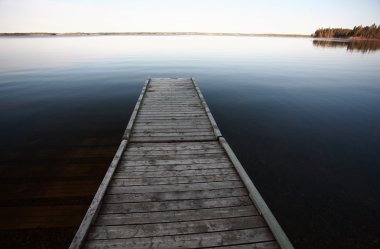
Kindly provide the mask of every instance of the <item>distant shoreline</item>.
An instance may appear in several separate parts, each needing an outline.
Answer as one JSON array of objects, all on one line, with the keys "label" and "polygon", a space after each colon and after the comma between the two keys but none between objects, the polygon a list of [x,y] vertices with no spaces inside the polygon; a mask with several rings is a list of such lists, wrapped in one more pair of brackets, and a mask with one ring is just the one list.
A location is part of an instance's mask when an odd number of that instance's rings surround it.
[{"label": "distant shoreline", "polygon": [[156,36],[163,35],[188,35],[211,36],[257,36],[286,37],[298,37],[311,38],[311,35],[293,34],[265,34],[243,33],[220,33],[198,32],[93,32],[95,33],[87,32],[76,32],[64,33],[42,32],[32,32],[28,33],[0,33],[0,37],[23,36],[39,36],[37,37],[46,36],[96,36],[119,35],[158,35]]},{"label": "distant shoreline", "polygon": [[229,36],[252,37],[286,37],[305,38],[326,39],[330,39],[352,41],[380,41],[379,39],[370,38],[362,37],[318,37],[314,35],[294,34],[271,34],[239,33],[223,33],[201,32],[93,32],[74,32],[64,33],[42,32],[31,32],[29,33],[0,33],[0,37],[66,37],[89,36],[132,36],[136,35],[159,36],[184,36],[188,35],[199,36]]}]

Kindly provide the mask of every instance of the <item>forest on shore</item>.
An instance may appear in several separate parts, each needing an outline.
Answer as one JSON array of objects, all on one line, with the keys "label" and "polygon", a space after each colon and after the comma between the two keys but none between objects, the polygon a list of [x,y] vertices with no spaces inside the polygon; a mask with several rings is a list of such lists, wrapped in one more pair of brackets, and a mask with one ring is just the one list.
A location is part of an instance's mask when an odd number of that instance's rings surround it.
[{"label": "forest on shore", "polygon": [[314,34],[314,37],[321,38],[341,38],[362,39],[376,39],[380,40],[380,25],[372,24],[374,25],[368,26],[356,26],[352,29],[336,28],[321,28],[316,30]]}]

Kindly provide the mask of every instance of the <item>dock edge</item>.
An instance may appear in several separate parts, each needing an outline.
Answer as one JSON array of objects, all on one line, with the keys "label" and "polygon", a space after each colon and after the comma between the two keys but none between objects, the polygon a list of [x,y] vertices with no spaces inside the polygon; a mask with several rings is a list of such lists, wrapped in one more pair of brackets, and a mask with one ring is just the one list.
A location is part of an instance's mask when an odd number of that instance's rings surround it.
[{"label": "dock edge", "polygon": [[191,78],[191,80],[201,101],[202,105],[204,108],[211,124],[213,128],[213,131],[215,135],[216,139],[217,139],[220,137],[222,137],[222,135],[217,125],[215,120],[212,115],[210,110],[205,100],[203,95],[200,90],[200,89],[194,79],[195,78]]},{"label": "dock edge", "polygon": [[95,220],[99,211],[102,202],[106,191],[114,173],[119,163],[122,154],[127,146],[130,135],[132,129],[142,100],[145,94],[148,85],[151,79],[148,77],[143,86],[143,88],[140,94],[137,102],[131,116],[126,129],[123,135],[122,140],[116,153],[96,193],[81,223],[70,245],[69,249],[80,249],[82,246],[89,231],[90,227]]},{"label": "dock edge", "polygon": [[87,236],[90,227],[96,218],[104,196],[110,182],[122,155],[127,145],[128,141],[123,139],[120,144],[118,149],[104,177],[90,205],[76,233],[70,245],[69,249],[78,249],[82,246],[86,236]]},{"label": "dock edge", "polygon": [[283,230],[275,217],[262,197],[258,190],[255,186],[242,165],[225,139],[222,135],[210,110],[198,86],[193,78],[191,79],[205,109],[208,117],[213,127],[215,135],[219,142],[222,146],[226,153],[229,159],[234,166],[247,189],[250,197],[260,213],[263,217],[267,223],[274,236],[282,249],[294,249],[294,248],[289,239]]},{"label": "dock edge", "polygon": [[151,79],[149,77],[145,82],[143,86],[142,90],[136,104],[129,121],[123,136],[123,140],[124,139],[128,140],[131,134],[132,128],[133,130],[134,122],[135,121],[138,111],[139,111],[142,100],[143,99],[146,92],[147,87]]},{"label": "dock edge", "polygon": [[290,241],[266,203],[248,175],[238,159],[224,137],[219,137],[219,143],[221,144],[228,156],[228,157],[234,166],[247,189],[250,197],[259,211],[266,221],[269,227],[276,239],[282,249],[294,249],[294,248]]}]

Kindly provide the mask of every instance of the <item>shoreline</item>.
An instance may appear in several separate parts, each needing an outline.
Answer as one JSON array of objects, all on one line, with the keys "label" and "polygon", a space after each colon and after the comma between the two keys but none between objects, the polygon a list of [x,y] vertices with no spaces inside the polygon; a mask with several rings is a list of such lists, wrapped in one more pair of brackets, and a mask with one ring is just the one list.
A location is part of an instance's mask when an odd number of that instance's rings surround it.
[{"label": "shoreline", "polygon": [[73,32],[65,33],[43,32],[32,32],[28,33],[0,33],[0,37],[29,36],[35,37],[34,36],[40,37],[47,36],[96,36],[119,35],[155,35],[159,36],[182,35],[187,35],[208,36],[244,36],[261,37],[265,36],[278,37],[297,37],[312,38],[312,35],[294,34],[265,34],[243,33],[228,33],[196,32],[92,32]]},{"label": "shoreline", "polygon": [[344,37],[340,38],[330,37],[316,37],[312,35],[296,34],[277,34],[265,33],[261,34],[249,33],[223,33],[201,32],[72,32],[64,33],[42,32],[31,32],[29,33],[0,33],[0,37],[72,37],[95,36],[185,36],[189,35],[194,36],[225,36],[248,37],[278,37],[307,38],[312,38],[318,40],[330,40],[351,42],[360,41],[376,41],[380,42],[380,39],[369,38],[361,37]]}]

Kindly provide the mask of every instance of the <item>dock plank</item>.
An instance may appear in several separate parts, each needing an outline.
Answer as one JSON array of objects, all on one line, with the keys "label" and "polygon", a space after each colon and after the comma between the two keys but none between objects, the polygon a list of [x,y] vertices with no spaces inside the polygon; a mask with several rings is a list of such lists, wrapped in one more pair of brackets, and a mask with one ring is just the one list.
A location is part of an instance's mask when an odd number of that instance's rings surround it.
[{"label": "dock plank", "polygon": [[248,192],[243,188],[235,188],[231,189],[225,189],[203,190],[181,191],[164,192],[152,193],[137,193],[129,194],[125,193],[119,194],[110,194],[106,195],[104,199],[104,203],[116,203],[139,202],[163,201],[174,200],[185,200],[204,199],[208,199],[223,198],[232,197],[247,196]]},{"label": "dock plank", "polygon": [[137,249],[146,248],[164,248],[168,249],[175,248],[200,248],[220,246],[237,245],[251,243],[266,242],[274,240],[272,233],[268,228],[258,228],[254,229],[235,230],[220,232],[195,234],[183,235],[167,236],[144,238],[121,239],[103,240],[89,240],[85,248],[133,248]]},{"label": "dock plank", "polygon": [[258,211],[252,206],[243,206],[241,207],[231,207],[223,208],[203,209],[190,210],[176,211],[151,212],[143,213],[117,214],[112,214],[100,215],[96,221],[96,225],[101,226],[121,225],[126,224],[131,225],[138,224],[157,223],[178,222],[182,221],[219,219],[224,218],[241,217],[245,217],[250,216],[259,215]]},{"label": "dock plank", "polygon": [[228,163],[218,163],[216,164],[210,163],[208,164],[195,164],[173,165],[151,165],[145,166],[147,165],[141,166],[125,166],[121,164],[116,172],[124,172],[147,171],[173,171],[192,170],[196,170],[213,169],[226,168],[230,168]]},{"label": "dock plank", "polygon": [[108,192],[109,194],[122,193],[152,193],[176,191],[199,190],[208,190],[215,189],[230,188],[243,187],[242,182],[238,181],[226,181],[222,182],[215,182],[193,183],[167,184],[167,185],[163,184],[159,185],[144,185],[132,186],[124,185],[123,182],[114,183],[113,185],[109,187]]},{"label": "dock plank", "polygon": [[235,174],[236,172],[235,170],[230,168],[225,168],[227,169],[210,169],[194,170],[172,171],[166,171],[156,172],[158,171],[150,172],[152,171],[144,172],[116,172],[114,175],[114,179],[121,178],[137,178],[164,177],[174,177],[195,176],[203,176],[218,175]]},{"label": "dock plank", "polygon": [[230,207],[243,206],[248,206],[253,204],[248,196],[239,196],[237,197],[233,197],[219,198],[209,199],[179,200],[175,200],[155,202],[124,203],[112,204],[107,203],[103,204],[100,213],[104,214],[107,213],[121,213],[155,212],[159,211],[182,210],[196,209],[209,208]]},{"label": "dock plank", "polygon": [[220,182],[229,181],[240,181],[239,175],[235,174],[228,174],[224,175],[216,175],[196,176],[174,177],[169,177],[147,178],[130,178],[128,179],[116,178],[111,182],[111,186],[116,186],[120,185],[125,186],[151,185],[170,184],[193,183],[200,183],[214,181],[212,182],[222,181]]},{"label": "dock plank", "polygon": [[104,226],[94,226],[90,232],[88,238],[89,240],[104,239],[111,239],[130,238],[159,236],[174,235],[215,232],[224,231],[245,229],[254,228],[265,227],[265,223],[261,216],[249,216],[247,217],[237,217],[217,219],[210,219],[212,220],[205,219],[197,221],[180,221],[168,223],[141,224],[137,225],[126,225],[118,226],[120,225]]}]

